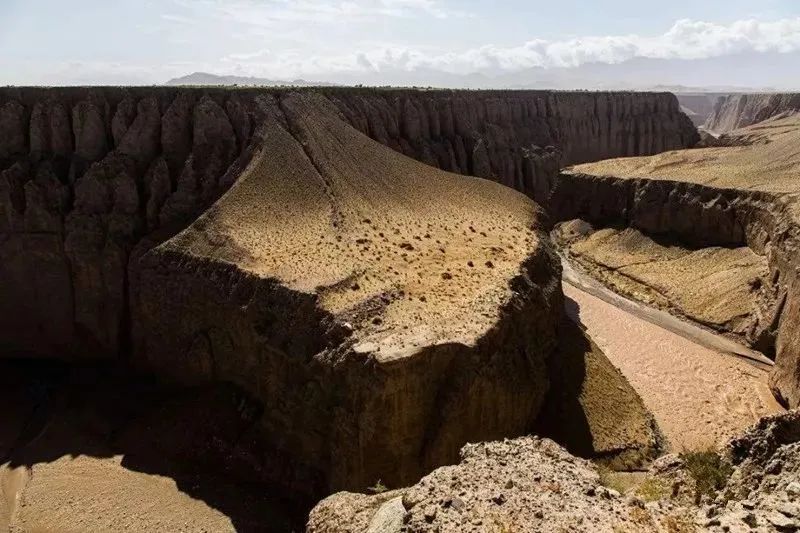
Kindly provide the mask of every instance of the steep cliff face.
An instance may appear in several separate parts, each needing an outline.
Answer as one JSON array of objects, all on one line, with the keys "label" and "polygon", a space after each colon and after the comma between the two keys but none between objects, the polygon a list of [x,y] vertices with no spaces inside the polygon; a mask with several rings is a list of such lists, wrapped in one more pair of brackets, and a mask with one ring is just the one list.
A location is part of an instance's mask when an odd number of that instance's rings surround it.
[{"label": "steep cliff face", "polygon": [[0,93],[0,241],[3,259],[0,270],[0,342],[5,350],[57,357],[104,357],[118,355],[129,334],[127,294],[129,257],[147,234],[156,242],[194,218],[235,180],[240,164],[247,159],[248,147],[258,112],[256,99],[222,91],[212,92],[135,89],[7,89]]},{"label": "steep cliff face", "polygon": [[548,360],[557,343],[556,331],[561,312],[560,264],[546,236],[541,209],[521,193],[485,180],[448,173],[417,162],[367,138],[341,119],[327,100],[316,94],[296,94],[274,98],[259,135],[262,139],[258,153],[230,191],[186,230],[149,252],[141,259],[134,318],[138,325],[135,359],[164,376],[191,383],[210,381],[234,382],[265,406],[261,417],[263,469],[296,492],[324,493],[334,488],[365,488],[379,479],[394,486],[408,483],[438,465],[455,461],[463,443],[523,434],[537,417],[547,389]]},{"label": "steep cliff face", "polygon": [[745,94],[731,95],[721,98],[715,103],[714,110],[705,125],[706,130],[719,134],[725,133],[755,124],[779,115],[800,112],[800,93],[777,93],[773,94]]},{"label": "steep cliff face", "polygon": [[718,93],[676,93],[676,96],[682,109],[690,118],[695,126],[702,127],[713,113],[715,105],[720,98],[728,97],[728,94]]},{"label": "steep cliff face", "polygon": [[[9,88],[0,91],[0,298],[0,344],[3,350],[69,358],[113,356],[128,348],[131,331],[128,287],[136,281],[135,259],[189,224],[234,182],[254,151],[253,133],[264,121],[263,98],[285,93],[279,90],[71,88]],[[442,169],[488,177],[534,196],[537,183],[546,189],[562,164],[622,155],[645,154],[694,144],[697,135],[670,94],[424,91],[345,89],[319,89],[354,126],[383,144]]]},{"label": "steep cliff face", "polygon": [[379,142],[415,159],[448,171],[492,179],[533,197],[537,184],[553,180],[560,166],[613,157],[643,155],[693,146],[700,138],[688,117],[682,113],[674,95],[667,93],[637,93],[518,91],[370,91],[354,92],[329,90],[325,92],[353,126]]}]

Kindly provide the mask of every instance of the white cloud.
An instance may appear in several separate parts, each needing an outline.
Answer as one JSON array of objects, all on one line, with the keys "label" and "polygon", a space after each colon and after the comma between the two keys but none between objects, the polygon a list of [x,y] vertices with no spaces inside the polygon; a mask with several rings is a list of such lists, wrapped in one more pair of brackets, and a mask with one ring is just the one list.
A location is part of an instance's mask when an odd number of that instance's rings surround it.
[{"label": "white cloud", "polygon": [[[792,52],[800,50],[800,17],[773,21],[743,20],[726,25],[685,19],[678,21],[663,34],[654,36],[629,35],[613,36],[591,36],[562,40],[532,40],[518,46],[502,47],[491,45],[457,51],[390,45],[339,53],[310,55],[298,52],[231,54],[222,59],[220,67],[236,67],[236,71],[279,78],[316,77],[342,72],[435,70],[453,74],[511,72],[534,67],[574,67],[587,63],[619,63],[636,57],[674,59],[701,59],[743,52]],[[431,0],[381,0],[371,4],[380,4],[383,9],[436,9]],[[293,2],[295,13],[301,3]],[[341,3],[336,9],[343,10]]]}]

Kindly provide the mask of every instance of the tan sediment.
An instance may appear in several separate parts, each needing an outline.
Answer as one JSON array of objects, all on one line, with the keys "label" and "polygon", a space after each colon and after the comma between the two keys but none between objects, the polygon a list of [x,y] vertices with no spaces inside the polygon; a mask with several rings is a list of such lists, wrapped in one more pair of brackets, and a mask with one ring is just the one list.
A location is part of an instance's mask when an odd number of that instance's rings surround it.
[{"label": "tan sediment", "polygon": [[756,254],[747,247],[729,248],[711,247],[694,250],[671,244],[657,242],[635,228],[618,229],[610,228],[595,230],[584,221],[571,221],[558,225],[552,234],[566,255],[584,270],[619,294],[654,307],[665,310],[746,343],[747,336],[756,326],[755,322],[759,312],[760,288],[768,283],[769,271],[767,258]]},{"label": "tan sediment", "polygon": [[631,383],[655,417],[660,428],[674,450],[698,450],[720,445],[752,424],[762,416],[783,411],[773,397],[767,384],[768,372],[741,359],[712,350],[616,307],[565,282],[564,290],[569,312],[581,323],[610,360],[618,367]]},{"label": "tan sediment", "polygon": [[221,512],[180,491],[171,478],[128,470],[121,465],[122,457],[99,458],[82,455],[76,457],[64,456],[52,462],[33,465],[30,469],[24,466],[12,468],[7,465],[0,468],[0,483],[3,489],[4,500],[11,503],[8,525],[10,530],[17,531],[54,532],[111,531],[235,531],[231,520]]},{"label": "tan sediment", "polygon": [[800,191],[800,129],[800,115],[776,118],[729,133],[725,138],[732,146],[685,150],[675,150],[652,156],[611,159],[572,167],[573,172],[602,176],[613,176],[623,178],[641,178],[686,181],[721,188],[731,188],[776,193],[795,193]]}]

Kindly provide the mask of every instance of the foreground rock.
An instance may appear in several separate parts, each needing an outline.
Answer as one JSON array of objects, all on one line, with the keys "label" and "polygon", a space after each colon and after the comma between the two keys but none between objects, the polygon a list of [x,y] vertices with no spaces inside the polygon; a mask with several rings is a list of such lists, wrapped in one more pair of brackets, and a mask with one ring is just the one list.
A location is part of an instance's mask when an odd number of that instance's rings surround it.
[{"label": "foreground rock", "polygon": [[732,441],[728,448],[728,458],[735,467],[733,474],[721,495],[706,512],[715,518],[711,523],[715,531],[755,528],[768,531],[800,531],[800,411],[793,411],[783,415],[764,418],[744,435]]},{"label": "foreground rock", "polygon": [[574,457],[550,440],[528,437],[515,440],[468,445],[462,450],[459,464],[438,469],[410,488],[371,496],[346,493],[336,494],[322,501],[310,514],[307,533],[418,532],[565,531],[606,532],[627,531],[657,531],[668,516],[654,515],[626,501],[619,492],[602,486],[600,475],[591,463]]},{"label": "foreground rock", "polygon": [[800,462],[800,418],[797,411],[764,419],[742,436],[731,441],[724,455],[708,452],[663,456],[648,472],[628,482],[568,453],[551,441],[534,437],[469,445],[462,450],[460,464],[437,469],[413,487],[372,495],[337,493],[320,502],[309,517],[307,533],[506,531],[627,531],[685,532],[704,531],[796,531],[800,526],[797,505]]},{"label": "foreground rock", "polygon": [[365,488],[380,479],[393,486],[406,485],[434,467],[454,461],[463,443],[525,433],[537,416],[548,388],[547,361],[555,348],[562,303],[559,262],[543,229],[540,209],[522,194],[488,181],[449,174],[418,163],[372,141],[348,125],[322,97],[296,94],[271,102],[262,131],[260,149],[232,189],[190,227],[142,258],[135,320],[141,325],[136,340],[138,362],[162,375],[186,382],[228,381],[237,384],[265,407],[261,416],[263,472],[298,491],[316,494],[339,488]]},{"label": "foreground rock", "polygon": [[749,292],[755,308],[736,322],[745,326],[744,337],[753,347],[776,358],[771,383],[777,399],[790,406],[800,406],[800,311],[800,286],[797,275],[800,219],[796,199],[800,189],[796,178],[800,165],[796,148],[800,135],[800,118],[788,117],[763,122],[735,133],[743,142],[733,146],[670,152],[652,157],[619,159],[577,166],[563,173],[549,190],[545,202],[554,220],[582,219],[597,228],[633,228],[662,242],[688,249],[720,247],[729,248],[748,248],[768,265],[769,274],[746,280],[749,287],[737,289],[740,293]]}]

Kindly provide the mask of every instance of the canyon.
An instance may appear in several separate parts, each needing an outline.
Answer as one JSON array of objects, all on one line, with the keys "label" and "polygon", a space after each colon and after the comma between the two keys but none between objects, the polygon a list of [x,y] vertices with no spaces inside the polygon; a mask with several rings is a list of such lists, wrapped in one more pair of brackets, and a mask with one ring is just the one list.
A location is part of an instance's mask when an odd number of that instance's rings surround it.
[{"label": "canyon", "polygon": [[[607,272],[610,268],[632,283],[645,281],[663,301],[662,306],[673,308],[718,331],[737,335],[750,345],[776,359],[770,382],[777,397],[791,408],[800,404],[797,376],[799,365],[795,327],[797,242],[796,179],[798,164],[795,154],[798,118],[782,114],[729,135],[733,146],[671,152],[647,158],[620,159],[580,165],[563,173],[547,199],[551,216],[558,220],[580,219],[600,227],[629,228],[665,241],[666,247],[650,241],[650,258],[645,260],[628,243],[620,246],[634,255],[633,263],[661,261],[670,274],[650,274],[630,271],[622,269],[595,254],[588,260]],[[658,280],[659,276],[684,289],[701,285],[708,295],[691,295],[692,304],[679,303],[685,297]],[[721,270],[715,278],[714,269],[693,270],[701,259],[697,254],[704,255]],[[694,265],[689,268],[679,266],[683,252],[668,245],[675,245],[696,251],[694,256],[684,256]],[[750,309],[736,308],[746,301]],[[693,280],[693,273],[706,277]],[[723,302],[726,293],[731,297],[728,303]]]},{"label": "canyon", "polygon": [[[0,475],[0,518],[23,529],[55,527],[59,500],[41,496],[73,476],[104,472],[145,503],[153,492],[195,520],[190,528],[253,529],[270,520],[276,530],[295,525],[318,499],[340,490],[411,486],[371,497],[343,493],[332,496],[313,513],[308,531],[360,531],[372,521],[404,519],[414,531],[429,530],[435,487],[465,475],[477,491],[481,475],[464,474],[476,465],[489,488],[497,479],[495,462],[578,473],[575,485],[558,474],[531,482],[580,492],[597,485],[596,467],[570,457],[574,453],[613,470],[646,469],[682,430],[665,419],[616,347],[592,329],[589,299],[581,315],[569,310],[582,296],[562,286],[562,259],[620,293],[766,354],[772,392],[787,407],[800,406],[800,342],[794,333],[800,300],[796,275],[796,161],[785,157],[797,143],[792,95],[723,102],[709,121],[728,130],[759,117],[759,123],[723,135],[715,148],[693,149],[701,137],[669,93],[402,90],[334,87],[247,89],[165,88],[4,88],[0,94],[0,353],[14,364],[98,368],[92,380],[114,382],[120,397],[152,394],[144,406],[116,399],[90,423],[43,439],[79,413],[41,408],[37,399],[0,440],[7,463]],[[717,446],[763,415],[780,412],[760,375],[749,385],[729,388],[733,396],[761,395],[714,433]],[[249,487],[239,503],[202,494],[184,474],[201,466],[226,483]],[[96,523],[91,511],[81,517],[84,527],[124,527],[142,520],[181,529],[167,514]],[[613,501],[583,524],[609,529],[620,507]],[[70,377],[53,395],[72,397],[84,382]],[[92,499],[104,489],[90,483],[69,498]],[[554,504],[514,495],[528,511]],[[282,514],[280,500],[263,494],[287,494],[292,510]],[[702,364],[740,372],[713,355]],[[140,390],[123,376],[159,382]],[[36,370],[18,379],[37,391]],[[657,513],[635,527],[675,518]],[[187,501],[184,493],[195,495],[215,509]],[[86,404],[104,403],[105,388]],[[456,531],[463,517],[445,520]],[[67,451],[81,461],[58,460]],[[533,432],[558,442],[525,437]]]}]

